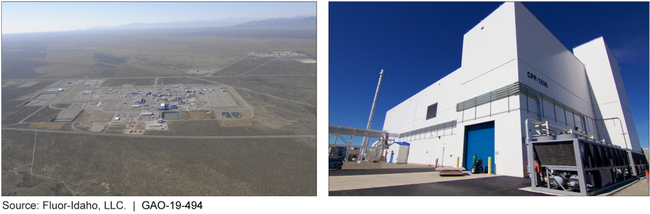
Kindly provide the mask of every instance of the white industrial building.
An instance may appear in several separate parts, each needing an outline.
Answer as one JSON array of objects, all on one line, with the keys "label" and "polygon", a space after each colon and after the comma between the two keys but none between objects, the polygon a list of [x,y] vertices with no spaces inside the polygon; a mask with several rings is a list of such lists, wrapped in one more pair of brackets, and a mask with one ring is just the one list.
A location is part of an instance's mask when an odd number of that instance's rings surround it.
[{"label": "white industrial building", "polygon": [[394,163],[401,164],[406,163],[408,158],[409,146],[411,144],[404,142],[396,142],[392,144],[391,144],[386,151],[386,162],[390,163]]},{"label": "white industrial building", "polygon": [[524,177],[526,173],[525,119],[547,121],[552,125],[585,133],[598,141],[641,152],[641,148],[616,59],[602,37],[594,39],[569,51],[521,2],[506,2],[464,35],[461,67],[389,110],[386,114],[383,130],[397,135],[395,142],[406,142],[410,144],[407,162],[434,165],[437,159],[439,165],[454,166],[459,159],[459,166],[470,169],[473,154],[483,158],[485,165],[489,156],[492,161],[492,172],[501,175]]}]

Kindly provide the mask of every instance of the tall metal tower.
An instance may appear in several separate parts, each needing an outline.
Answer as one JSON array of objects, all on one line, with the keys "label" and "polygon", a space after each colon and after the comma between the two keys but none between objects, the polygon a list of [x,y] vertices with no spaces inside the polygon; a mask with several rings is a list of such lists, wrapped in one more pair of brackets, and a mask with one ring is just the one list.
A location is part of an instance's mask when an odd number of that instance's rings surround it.
[{"label": "tall metal tower", "polygon": [[[385,73],[385,72],[383,68],[380,73],[380,76],[373,102],[368,122],[366,129],[371,129],[371,127],[373,122],[377,101],[378,103],[378,98]],[[369,137],[364,137],[362,145],[363,147],[361,150],[360,155],[358,160],[361,160],[364,156],[365,151],[367,150],[364,148],[368,146]]]}]

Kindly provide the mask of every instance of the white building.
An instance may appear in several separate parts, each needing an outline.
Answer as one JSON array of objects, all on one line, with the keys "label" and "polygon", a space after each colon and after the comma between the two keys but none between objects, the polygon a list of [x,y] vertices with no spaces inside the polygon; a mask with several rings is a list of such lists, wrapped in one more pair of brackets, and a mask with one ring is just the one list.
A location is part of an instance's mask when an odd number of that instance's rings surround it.
[{"label": "white building", "polygon": [[485,164],[491,159],[495,174],[523,177],[526,171],[526,155],[524,121],[529,118],[534,120],[547,121],[552,125],[585,132],[595,139],[637,151],[641,149],[616,59],[601,36],[570,51],[521,3],[506,2],[464,35],[461,67],[393,108],[386,113],[383,130],[399,134],[396,141],[410,143],[408,163],[432,164],[435,159],[443,166],[455,166],[458,157],[460,166],[470,169],[473,154],[483,158]]},{"label": "white building", "polygon": [[390,145],[388,149],[383,152],[385,152],[386,162],[389,163],[395,163],[400,164],[407,163],[409,148],[409,143],[401,142],[395,142]]}]

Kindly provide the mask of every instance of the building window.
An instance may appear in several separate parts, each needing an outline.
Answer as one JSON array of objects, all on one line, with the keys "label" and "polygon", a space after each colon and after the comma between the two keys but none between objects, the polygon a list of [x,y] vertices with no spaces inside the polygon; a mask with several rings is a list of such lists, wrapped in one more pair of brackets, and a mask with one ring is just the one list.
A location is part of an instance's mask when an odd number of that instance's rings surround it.
[{"label": "building window", "polygon": [[427,111],[426,120],[433,118],[435,118],[437,113],[437,104],[439,103],[435,103],[435,104],[428,106]]}]

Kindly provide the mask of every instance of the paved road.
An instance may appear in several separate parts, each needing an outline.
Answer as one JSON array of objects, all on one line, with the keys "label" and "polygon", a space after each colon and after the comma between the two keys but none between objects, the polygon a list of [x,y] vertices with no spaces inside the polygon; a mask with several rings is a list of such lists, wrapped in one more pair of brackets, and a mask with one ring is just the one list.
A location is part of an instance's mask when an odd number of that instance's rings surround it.
[{"label": "paved road", "polygon": [[518,190],[520,188],[530,186],[530,180],[526,178],[520,178],[501,176],[491,176],[489,177],[464,180],[440,182],[419,184],[396,186],[374,188],[353,190],[333,191],[328,192],[330,196],[546,196],[543,194],[535,193]]},{"label": "paved road", "polygon": [[[95,78],[62,78],[40,79],[2,79],[8,81],[42,81],[63,80],[74,80],[97,79],[146,79],[157,78],[155,77],[99,77]],[[208,76],[211,77],[265,77],[288,76],[317,76],[314,74],[253,74],[251,75],[247,75],[243,76],[239,75],[226,75]],[[175,76],[161,76],[158,78],[183,78],[192,77],[185,75],[179,75]],[[204,77],[206,76],[201,76]]]},{"label": "paved road", "polygon": [[38,129],[16,128],[2,127],[3,130],[26,131],[51,132],[57,133],[78,134],[84,134],[106,136],[134,137],[153,138],[173,138],[196,139],[240,139],[263,138],[261,139],[270,138],[316,138],[316,135],[273,135],[251,136],[192,136],[156,135],[132,135],[114,134],[100,133],[84,132],[53,130]]}]

